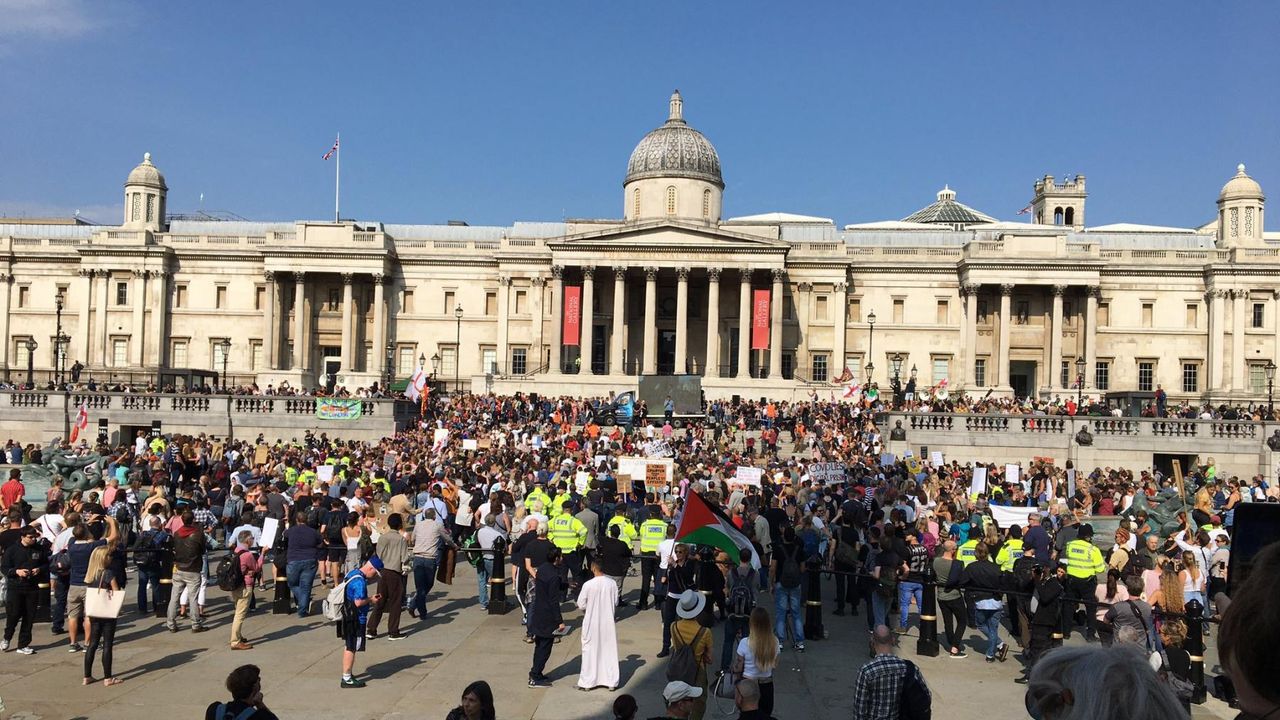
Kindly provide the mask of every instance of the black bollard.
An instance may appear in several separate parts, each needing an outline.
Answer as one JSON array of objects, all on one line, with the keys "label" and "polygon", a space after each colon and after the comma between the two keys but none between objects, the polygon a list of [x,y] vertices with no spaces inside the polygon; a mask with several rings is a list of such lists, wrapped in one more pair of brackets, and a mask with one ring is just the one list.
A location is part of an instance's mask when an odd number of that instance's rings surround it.
[{"label": "black bollard", "polygon": [[821,571],[816,567],[807,571],[808,582],[806,592],[804,633],[807,640],[823,640],[826,636],[822,618]]},{"label": "black bollard", "polygon": [[506,587],[505,542],[499,538],[494,541],[492,552],[493,556],[492,562],[493,572],[489,581],[489,595],[488,614],[493,615],[503,615],[510,609],[506,594]]},{"label": "black bollard", "polygon": [[41,571],[38,580],[38,589],[34,622],[39,623],[51,622],[52,617],[51,610],[51,582],[48,569]]},{"label": "black bollard", "polygon": [[292,610],[292,596],[287,582],[286,561],[286,555],[283,549],[276,549],[273,562],[275,582],[272,614],[276,615],[283,614],[290,614]]},{"label": "black bollard", "polygon": [[917,655],[935,657],[939,654],[939,645],[937,639],[937,619],[935,578],[931,564],[927,564],[923,586],[922,599],[919,617],[920,629],[920,637],[917,643]]},{"label": "black bollard", "polygon": [[1190,670],[1191,680],[1194,686],[1191,702],[1198,704],[1204,704],[1207,695],[1204,677],[1204,656],[1205,648],[1203,631],[1205,621],[1203,615],[1205,607],[1198,601],[1193,599],[1184,606],[1185,622],[1187,629],[1187,637],[1184,644],[1184,648],[1190,656],[1191,666]]},{"label": "black bollard", "polygon": [[166,619],[172,592],[172,577],[174,566],[172,552],[167,546],[156,552],[160,558],[160,570],[154,600],[154,614],[156,618]]}]

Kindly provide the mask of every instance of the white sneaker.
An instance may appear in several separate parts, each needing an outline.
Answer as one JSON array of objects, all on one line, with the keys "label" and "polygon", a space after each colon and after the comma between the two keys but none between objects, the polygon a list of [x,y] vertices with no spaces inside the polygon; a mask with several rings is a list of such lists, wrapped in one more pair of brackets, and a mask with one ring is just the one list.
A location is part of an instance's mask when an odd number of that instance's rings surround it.
[{"label": "white sneaker", "polygon": [[16,652],[22,655],[32,655],[37,653],[33,648],[28,647],[19,648]]},{"label": "white sneaker", "polygon": [[0,640],[0,652],[5,652],[9,650],[10,644],[10,640]]}]

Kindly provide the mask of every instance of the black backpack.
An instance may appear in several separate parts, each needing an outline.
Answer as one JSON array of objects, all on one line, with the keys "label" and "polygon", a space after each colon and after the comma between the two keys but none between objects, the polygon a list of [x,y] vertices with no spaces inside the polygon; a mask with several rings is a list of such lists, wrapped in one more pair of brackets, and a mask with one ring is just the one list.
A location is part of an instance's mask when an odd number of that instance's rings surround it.
[{"label": "black backpack", "polygon": [[784,547],[782,565],[779,574],[778,581],[781,586],[786,589],[794,589],[799,587],[801,582],[801,569],[799,563],[796,558],[796,546]]},{"label": "black backpack", "polygon": [[674,649],[670,657],[666,673],[668,681],[680,681],[692,685],[696,685],[698,666],[698,661],[694,654],[694,649],[702,635],[706,631],[706,627],[700,627],[697,633],[691,642]]},{"label": "black backpack", "polygon": [[749,617],[755,606],[755,589],[753,585],[756,578],[756,572],[754,568],[750,569],[745,577],[740,576],[739,568],[735,567],[729,572],[730,584],[730,591],[727,599],[728,615],[735,617]]},{"label": "black backpack", "polygon": [[243,588],[245,584],[244,576],[240,566],[240,552],[233,552],[222,558],[217,567],[215,575],[219,589],[230,592]]},{"label": "black backpack", "polygon": [[908,660],[904,660],[907,666],[899,703],[899,720],[931,720],[931,696],[928,690],[921,682],[922,678],[914,663]]}]

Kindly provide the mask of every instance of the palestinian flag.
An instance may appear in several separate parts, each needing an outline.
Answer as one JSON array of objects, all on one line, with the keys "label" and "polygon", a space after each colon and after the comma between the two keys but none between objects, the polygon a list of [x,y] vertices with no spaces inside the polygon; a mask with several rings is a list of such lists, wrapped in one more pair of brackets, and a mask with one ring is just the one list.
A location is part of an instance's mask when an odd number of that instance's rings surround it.
[{"label": "palestinian flag", "polygon": [[[733,525],[732,521],[719,510],[708,503],[698,492],[688,492],[683,510],[677,520],[676,542],[711,546],[724,550],[735,564],[740,562],[740,549],[751,549],[752,545],[749,539]],[[753,552],[751,565],[757,569],[761,568],[758,553]]]}]

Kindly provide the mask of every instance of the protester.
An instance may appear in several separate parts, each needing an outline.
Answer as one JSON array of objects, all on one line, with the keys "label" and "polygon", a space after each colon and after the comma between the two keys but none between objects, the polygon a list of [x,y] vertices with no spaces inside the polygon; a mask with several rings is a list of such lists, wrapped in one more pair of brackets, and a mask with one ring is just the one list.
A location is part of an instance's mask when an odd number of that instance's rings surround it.
[{"label": "protester", "polygon": [[260,669],[255,665],[243,665],[232,670],[226,678],[225,685],[232,698],[228,703],[214,702],[206,709],[205,720],[278,720],[278,718],[266,705],[262,693]]},{"label": "protester", "polygon": [[772,713],[774,706],[774,674],[782,648],[781,644],[772,631],[772,625],[766,607],[757,607],[752,610],[748,627],[748,636],[739,640],[736,649],[733,671],[740,674],[741,679],[755,681],[760,711],[766,716]]},{"label": "protester", "polygon": [[488,683],[482,680],[469,683],[462,692],[460,704],[448,713],[445,720],[496,720],[496,713],[493,693]]},{"label": "protester", "polygon": [[318,559],[325,552],[323,535],[307,523],[307,513],[298,511],[295,516],[295,522],[282,534],[287,547],[286,562],[286,574],[288,587],[297,606],[298,617],[305,618],[309,613],[312,591],[319,563]]},{"label": "protester", "polygon": [[257,553],[252,552],[251,547],[254,541],[252,533],[242,530],[237,539],[237,544],[233,552],[240,575],[243,579],[243,585],[229,592],[234,605],[234,613],[231,629],[230,646],[232,650],[247,650],[253,647],[243,635],[242,628],[249,611],[250,603],[253,598],[253,590],[264,564],[263,550],[259,549]]},{"label": "protester", "polygon": [[614,702],[612,708],[613,720],[635,720],[638,712],[638,705],[634,697],[629,694],[624,694],[617,697]]},{"label": "protester", "polygon": [[584,611],[581,629],[581,642],[582,648],[580,676],[577,685],[581,691],[603,686],[615,691],[620,681],[620,674],[614,613],[617,606],[618,595],[616,582],[604,575],[599,559],[591,562],[592,579],[582,585],[577,600],[577,607]]},{"label": "protester", "polygon": [[403,519],[399,513],[390,513],[386,519],[388,530],[380,534],[376,547],[376,553],[384,565],[380,574],[378,599],[367,618],[366,639],[377,638],[379,624],[385,611],[388,618],[388,639],[394,641],[403,640],[406,636],[401,633],[400,623],[402,608],[406,595],[405,590],[406,584],[404,568],[409,564],[410,557],[408,545],[403,532]]},{"label": "protester", "polygon": [[1111,647],[1060,647],[1043,656],[1031,671],[1025,698],[1027,712],[1034,718],[1050,720],[1166,720],[1187,716],[1169,688],[1158,679],[1143,653],[1130,644],[1121,644]]},{"label": "protester", "polygon": [[[693,659],[696,664],[696,674],[692,686],[705,692],[708,681],[708,668],[712,660],[712,632],[699,621],[706,605],[706,597],[698,590],[688,589],[677,599],[676,612],[679,619],[669,628],[673,651],[685,646],[691,647]],[[690,719],[701,720],[706,710],[706,702],[705,693],[701,693],[694,701]]]},{"label": "protester", "polygon": [[376,577],[383,568],[383,562],[377,555],[373,555],[358,568],[352,570],[345,575],[343,581],[345,585],[342,618],[338,624],[339,635],[344,641],[344,649],[342,657],[342,675],[340,688],[361,688],[367,684],[353,675],[355,654],[365,650],[367,620],[371,604],[380,601],[380,596],[375,594],[371,599],[367,591],[368,581]]},{"label": "protester", "polygon": [[659,717],[648,718],[651,720],[689,720],[694,717],[695,703],[701,699],[705,703],[705,691],[701,688],[692,686],[681,681],[671,681],[664,687],[663,698],[666,705],[665,713]]},{"label": "protester", "polygon": [[5,550],[0,565],[0,571],[7,580],[5,604],[6,620],[3,639],[0,643],[0,652],[9,650],[16,630],[18,634],[18,654],[31,655],[37,652],[31,647],[33,623],[35,619],[40,590],[39,579],[48,568],[49,560],[48,552],[40,542],[40,531],[31,525],[22,529],[20,540]]},{"label": "protester", "polygon": [[564,626],[560,609],[560,598],[567,585],[559,570],[562,560],[561,549],[552,546],[544,561],[537,569],[533,582],[535,590],[534,597],[528,620],[528,630],[533,638],[534,650],[528,685],[532,688],[546,688],[552,685],[550,678],[545,675],[545,668],[550,656],[557,632]]},{"label": "protester", "polygon": [[877,626],[871,635],[871,644],[874,655],[859,671],[854,686],[854,720],[897,720],[903,700],[904,689],[908,683],[921,688],[926,698],[931,697],[923,676],[914,664],[900,658],[894,654],[894,635],[887,626],[882,624]]}]

